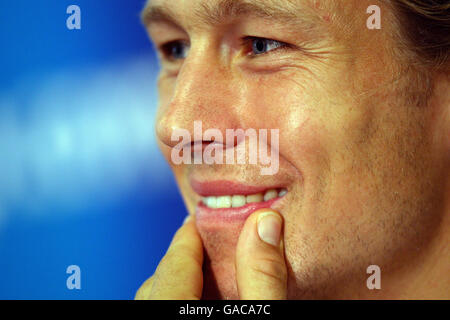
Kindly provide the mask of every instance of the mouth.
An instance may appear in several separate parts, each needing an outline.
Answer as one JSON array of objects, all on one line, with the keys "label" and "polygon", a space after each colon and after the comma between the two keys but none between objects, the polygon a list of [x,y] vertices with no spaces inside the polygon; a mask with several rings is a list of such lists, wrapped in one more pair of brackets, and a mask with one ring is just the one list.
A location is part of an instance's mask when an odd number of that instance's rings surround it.
[{"label": "mouth", "polygon": [[197,205],[196,218],[201,221],[207,220],[222,221],[235,221],[244,220],[252,213],[257,210],[265,208],[273,208],[275,204],[284,198],[288,192],[287,189],[281,186],[253,186],[227,181],[215,181],[205,182],[191,181],[191,185],[194,190],[201,198]]}]

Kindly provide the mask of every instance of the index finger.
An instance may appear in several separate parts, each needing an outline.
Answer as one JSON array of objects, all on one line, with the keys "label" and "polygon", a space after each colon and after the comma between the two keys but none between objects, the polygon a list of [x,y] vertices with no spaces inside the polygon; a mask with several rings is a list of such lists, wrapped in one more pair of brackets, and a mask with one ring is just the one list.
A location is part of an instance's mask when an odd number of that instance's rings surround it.
[{"label": "index finger", "polygon": [[203,282],[202,268],[203,262],[203,247],[202,242],[196,227],[194,218],[190,218],[180,228],[175,235],[165,255],[158,266],[153,276],[152,287],[149,294],[149,299],[160,300],[181,300],[200,299],[202,294]]}]

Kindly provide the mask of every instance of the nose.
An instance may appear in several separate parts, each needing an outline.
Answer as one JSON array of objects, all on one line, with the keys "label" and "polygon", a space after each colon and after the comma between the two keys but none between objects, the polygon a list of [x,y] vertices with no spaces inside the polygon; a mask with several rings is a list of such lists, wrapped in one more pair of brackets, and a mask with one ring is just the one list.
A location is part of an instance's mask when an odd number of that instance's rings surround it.
[{"label": "nose", "polygon": [[[239,89],[234,82],[229,68],[218,60],[219,55],[214,53],[214,49],[206,47],[196,51],[192,47],[176,78],[174,85],[170,97],[166,97],[161,101],[167,101],[166,105],[160,105],[156,126],[157,138],[165,145],[172,148],[179,142],[171,140],[172,133],[176,130],[184,129],[189,131],[193,143],[205,143],[205,141],[194,141],[194,121],[201,121],[203,131],[214,128],[220,130],[224,138],[226,128],[235,128],[239,126],[235,110],[240,100],[239,95]],[[216,139],[215,143],[225,143]],[[162,94],[170,94],[160,92],[160,100]]]}]

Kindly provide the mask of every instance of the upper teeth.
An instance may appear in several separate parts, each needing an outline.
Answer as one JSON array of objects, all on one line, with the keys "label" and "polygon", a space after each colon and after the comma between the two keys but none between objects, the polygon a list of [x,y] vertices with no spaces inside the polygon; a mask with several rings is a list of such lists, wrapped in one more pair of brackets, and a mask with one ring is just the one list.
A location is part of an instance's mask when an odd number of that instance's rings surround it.
[{"label": "upper teeth", "polygon": [[229,195],[217,196],[203,197],[202,201],[204,205],[210,208],[221,208],[240,207],[245,205],[249,203],[268,201],[275,198],[284,196],[288,191],[285,189],[278,190],[274,189],[269,189],[264,193],[260,193],[248,195]]}]

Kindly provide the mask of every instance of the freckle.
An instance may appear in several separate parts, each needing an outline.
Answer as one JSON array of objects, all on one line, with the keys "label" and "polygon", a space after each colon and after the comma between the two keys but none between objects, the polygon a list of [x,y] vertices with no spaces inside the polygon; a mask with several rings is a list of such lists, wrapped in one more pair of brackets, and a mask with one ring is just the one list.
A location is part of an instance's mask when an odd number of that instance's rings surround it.
[{"label": "freckle", "polygon": [[329,22],[330,22],[330,15],[326,15],[322,17],[324,21]]}]

